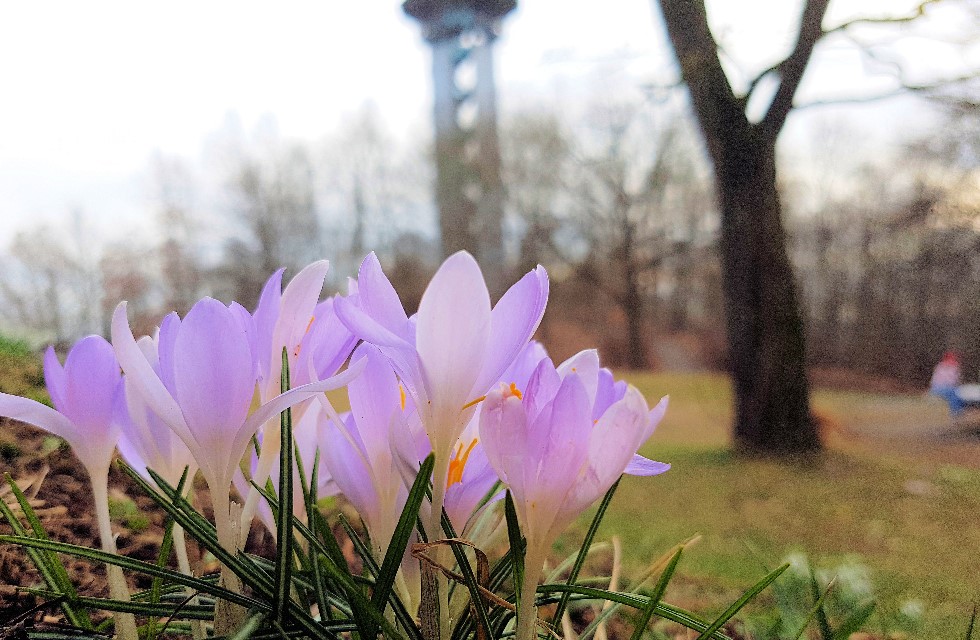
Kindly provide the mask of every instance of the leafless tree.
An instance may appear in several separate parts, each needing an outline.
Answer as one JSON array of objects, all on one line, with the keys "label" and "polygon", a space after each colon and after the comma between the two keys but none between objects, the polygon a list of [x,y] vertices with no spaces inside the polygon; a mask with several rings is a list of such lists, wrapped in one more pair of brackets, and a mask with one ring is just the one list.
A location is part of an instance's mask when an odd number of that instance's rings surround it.
[{"label": "leafless tree", "polygon": [[[716,195],[721,213],[721,247],[727,315],[727,329],[736,406],[734,431],[735,447],[749,452],[775,454],[805,454],[820,450],[821,443],[810,413],[803,326],[793,274],[787,254],[776,168],[776,142],[791,111],[805,71],[819,42],[830,34],[850,34],[853,30],[880,23],[903,24],[916,20],[937,0],[925,0],[906,16],[859,18],[825,28],[824,23],[830,0],[807,0],[803,3],[797,37],[788,55],[748,80],[744,91],[737,92],[722,60],[722,51],[710,27],[704,0],[657,0],[713,166]],[[758,89],[765,84],[775,88],[761,118],[750,118],[748,110]],[[898,85],[926,92],[935,85],[931,83],[912,84],[898,72]],[[865,47],[868,56],[876,56],[872,47]]]}]

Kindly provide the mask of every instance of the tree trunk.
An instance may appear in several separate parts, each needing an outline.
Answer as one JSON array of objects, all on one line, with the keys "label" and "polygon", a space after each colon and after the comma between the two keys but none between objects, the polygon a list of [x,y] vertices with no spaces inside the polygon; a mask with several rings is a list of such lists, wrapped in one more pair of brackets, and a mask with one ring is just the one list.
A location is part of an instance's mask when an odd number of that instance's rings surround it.
[{"label": "tree trunk", "polygon": [[734,442],[738,449],[753,453],[803,454],[820,449],[819,437],[809,409],[809,390],[805,366],[804,330],[791,268],[787,254],[776,180],[774,148],[764,141],[749,139],[733,154],[714,167],[722,221],[721,245],[732,380],[735,394]]},{"label": "tree trunk", "polygon": [[804,3],[797,42],[789,56],[775,68],[780,80],[765,116],[757,123],[750,122],[744,111],[749,96],[735,96],[718,56],[718,46],[710,32],[704,0],[659,0],[667,30],[713,165],[717,196],[722,219],[721,247],[731,369],[735,395],[734,443],[737,449],[753,453],[800,455],[819,451],[821,444],[809,407],[809,391],[805,367],[804,330],[786,247],[776,180],[775,145],[816,42],[823,34],[820,26],[830,0],[808,0]]}]

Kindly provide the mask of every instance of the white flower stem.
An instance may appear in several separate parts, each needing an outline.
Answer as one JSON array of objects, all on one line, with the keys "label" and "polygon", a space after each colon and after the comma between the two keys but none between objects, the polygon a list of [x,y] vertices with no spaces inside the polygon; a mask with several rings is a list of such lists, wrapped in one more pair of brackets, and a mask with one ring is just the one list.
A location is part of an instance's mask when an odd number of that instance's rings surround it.
[{"label": "white flower stem", "polygon": [[[437,453],[434,463],[431,511],[428,535],[429,543],[443,538],[441,519],[449,470],[449,456],[441,456]],[[448,581],[440,572],[437,576],[439,607],[439,636],[441,640],[445,640],[450,634],[449,586]],[[445,566],[448,555],[442,547],[435,549],[434,554],[436,561]]]},{"label": "white flower stem", "polygon": [[516,640],[534,640],[536,636],[537,607],[535,606],[536,594],[536,588],[541,575],[546,554],[547,547],[542,548],[543,545],[537,545],[533,547],[529,545],[525,559],[525,572],[520,601],[517,610],[517,619]]},{"label": "white flower stem", "polygon": [[[263,486],[266,480],[270,475],[273,464],[278,458],[281,446],[281,434],[278,420],[274,424],[274,428],[267,425],[273,425],[272,420],[263,426],[263,434],[262,445],[255,472],[251,479],[258,485]],[[241,519],[241,528],[245,531],[249,527],[257,511],[260,495],[255,486],[251,486],[246,497]]]},{"label": "white flower stem", "polygon": [[[97,473],[90,473],[97,521],[102,549],[108,553],[117,554],[117,549],[111,527],[108,498],[108,465],[104,471]],[[120,601],[130,601],[130,595],[124,574],[119,566],[107,564],[107,579],[111,598]],[[113,616],[115,621],[115,627],[119,640],[137,640],[137,629],[134,616],[129,613],[115,612]]]},{"label": "white flower stem", "polygon": [[[172,533],[173,537],[173,543],[179,570],[184,574],[188,576],[193,576],[188,556],[185,537],[183,528],[179,524],[174,524]],[[202,622],[199,620],[192,620],[191,625],[192,633],[194,640],[203,640],[206,636]],[[199,599],[195,596],[191,601],[191,604],[197,604]],[[186,590],[189,596],[193,591],[189,586]]]},{"label": "white flower stem", "polygon": [[[238,523],[232,521],[233,517],[237,519],[237,513],[234,517],[231,512],[231,502],[229,493],[230,481],[220,482],[210,487],[218,542],[225,550],[232,554],[238,553]],[[214,626],[215,635],[229,635],[238,629],[244,620],[245,608],[219,598],[216,603]],[[239,578],[228,566],[221,564],[221,580],[224,588],[235,593],[242,593],[243,588]]]}]

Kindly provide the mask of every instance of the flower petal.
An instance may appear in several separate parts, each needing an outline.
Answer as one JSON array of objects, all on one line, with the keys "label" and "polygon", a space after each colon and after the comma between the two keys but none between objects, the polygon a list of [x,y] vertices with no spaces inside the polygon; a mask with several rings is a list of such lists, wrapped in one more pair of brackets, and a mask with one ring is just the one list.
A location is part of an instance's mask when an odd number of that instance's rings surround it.
[{"label": "flower petal", "polygon": [[45,353],[43,361],[43,369],[46,387],[54,405],[59,411],[63,409],[65,405],[65,398],[67,382],[65,375],[64,369],[58,359],[53,346],[49,346]]},{"label": "flower petal", "polygon": [[366,364],[363,358],[351,363],[345,371],[330,378],[294,388],[272,399],[255,410],[245,421],[233,436],[228,447],[230,454],[230,467],[226,471],[230,477],[244,453],[251,438],[264,423],[288,408],[328,391],[342,387],[361,374]]},{"label": "flower petal", "polygon": [[389,331],[405,339],[409,336],[405,334],[408,319],[397,293],[384,273],[375,253],[371,252],[365,257],[360,266],[357,281],[357,292],[361,308],[376,322]]},{"label": "flower petal", "polygon": [[657,475],[666,472],[671,468],[671,464],[654,461],[646,458],[636,453],[622,473],[638,476],[648,476]]},{"label": "flower petal", "polygon": [[226,444],[245,420],[253,397],[255,385],[255,368],[248,338],[235,314],[217,300],[206,297],[195,304],[183,320],[174,345],[174,376],[176,397],[188,426],[209,457],[216,456],[223,457],[226,451]]},{"label": "flower petal", "polygon": [[[460,422],[460,413],[464,405],[473,400],[474,386],[481,373],[490,335],[490,299],[482,273],[474,258],[466,252],[458,252],[447,259],[437,271],[422,297],[417,319],[416,346],[424,378],[424,385],[430,405],[427,409],[430,419],[424,421],[437,455],[441,455],[440,448],[452,446],[465,423]],[[480,389],[478,396],[487,390]]]},{"label": "flower petal", "polygon": [[61,411],[86,437],[97,438],[110,448],[114,447],[117,435],[113,432],[113,409],[117,394],[121,391],[122,375],[111,345],[99,336],[88,336],[77,342],[68,353],[64,370],[66,383],[63,401],[64,407]]},{"label": "flower petal", "polygon": [[378,349],[365,342],[355,352],[353,357],[357,359],[364,358],[366,363],[363,373],[352,381],[348,387],[351,412],[357,424],[367,455],[372,458],[379,452],[389,450],[388,434],[392,416],[400,410],[400,395],[398,381],[388,361]]},{"label": "flower petal", "polygon": [[549,291],[549,281],[547,273],[543,267],[539,266],[509,288],[493,308],[491,314],[491,330],[486,358],[481,375],[473,389],[477,394],[481,394],[494,384],[517,357],[538,328],[546,307]]},{"label": "flower petal", "polygon": [[[196,453],[200,452],[200,446],[188,428],[180,408],[137,344],[130,329],[126,315],[126,302],[121,302],[115,309],[112,320],[111,329],[113,348],[126,377],[135,387],[148,406],[176,432],[191,450]],[[163,326],[162,325],[159,340],[161,375],[168,371],[164,356],[166,353]],[[172,350],[169,357],[172,363]],[[165,318],[164,325],[168,324]]]},{"label": "flower petal", "polygon": [[263,287],[257,306],[253,315],[257,331],[256,352],[260,372],[266,372],[270,368],[272,336],[279,313],[282,294],[281,285],[284,269],[279,268],[267,281]]},{"label": "flower petal", "polygon": [[71,444],[80,440],[80,435],[70,421],[63,415],[53,409],[31,399],[4,393],[0,393],[0,415],[33,425],[64,439]]}]

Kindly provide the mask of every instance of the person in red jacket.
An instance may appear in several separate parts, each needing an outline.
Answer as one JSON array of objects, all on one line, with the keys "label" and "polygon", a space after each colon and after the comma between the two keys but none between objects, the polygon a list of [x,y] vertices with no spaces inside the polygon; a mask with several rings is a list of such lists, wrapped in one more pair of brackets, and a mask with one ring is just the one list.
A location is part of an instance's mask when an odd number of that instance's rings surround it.
[{"label": "person in red jacket", "polygon": [[956,390],[960,384],[961,372],[959,358],[955,351],[947,351],[934,369],[930,384],[930,393],[940,397],[947,401],[951,416],[958,416],[963,410],[963,403]]}]

